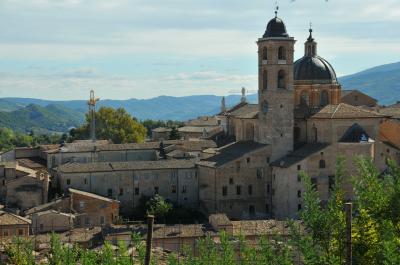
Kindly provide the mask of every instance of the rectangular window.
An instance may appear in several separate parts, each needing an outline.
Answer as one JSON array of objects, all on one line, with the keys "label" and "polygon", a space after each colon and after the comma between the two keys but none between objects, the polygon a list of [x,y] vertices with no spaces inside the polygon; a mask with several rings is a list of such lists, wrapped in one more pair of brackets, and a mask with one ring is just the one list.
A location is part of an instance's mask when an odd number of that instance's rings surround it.
[{"label": "rectangular window", "polygon": [[103,225],[105,224],[105,217],[104,216],[100,216],[100,224]]},{"label": "rectangular window", "polygon": [[7,237],[9,235],[7,230],[5,231],[3,231],[3,236]]},{"label": "rectangular window", "polygon": [[266,161],[269,165],[270,161],[270,157],[267,157],[266,160]]},{"label": "rectangular window", "polygon": [[270,192],[270,184],[267,184],[267,194],[271,193]]},{"label": "rectangular window", "polygon": [[85,217],[85,225],[89,225],[90,223],[90,219],[87,217]]},{"label": "rectangular window", "polygon": [[87,179],[85,177],[84,179],[84,183],[86,186],[87,182]]},{"label": "rectangular window", "polygon": [[249,156],[246,160],[248,164],[249,162],[250,164],[251,159]]},{"label": "rectangular window", "polygon": [[262,172],[263,174],[262,170],[263,169],[257,169],[257,178],[260,179],[261,179],[263,175]]},{"label": "rectangular window", "polygon": [[108,197],[112,197],[113,194],[112,189],[108,189],[107,191],[107,195]]},{"label": "rectangular window", "polygon": [[301,170],[301,165],[297,165],[297,170]]},{"label": "rectangular window", "polygon": [[119,191],[119,196],[123,196],[123,192],[124,194],[123,188],[120,188]]},{"label": "rectangular window", "polygon": [[252,190],[253,192],[252,185],[249,185],[248,188],[248,194],[251,195],[252,195]]},{"label": "rectangular window", "polygon": [[229,184],[233,185],[231,184],[235,183],[233,182],[233,178],[230,178],[229,180]]},{"label": "rectangular window", "polygon": [[23,236],[24,234],[24,230],[22,229],[18,229],[18,234],[19,236]]},{"label": "rectangular window", "polygon": [[84,209],[85,207],[85,201],[79,201],[79,205],[80,209]]},{"label": "rectangular window", "polygon": [[241,165],[240,161],[237,161],[236,164],[236,170],[237,172],[240,171]]},{"label": "rectangular window", "polygon": [[137,186],[135,189],[135,195],[139,195],[139,188]]},{"label": "rectangular window", "polygon": [[329,176],[329,190],[333,190],[333,189],[335,185],[335,176]]},{"label": "rectangular window", "polygon": [[301,198],[302,196],[301,194],[301,190],[298,190],[297,195],[298,198]]},{"label": "rectangular window", "polygon": [[237,195],[241,195],[241,186],[239,185],[236,186],[236,191]]},{"label": "rectangular window", "polygon": [[223,186],[222,189],[222,196],[227,196],[227,186]]},{"label": "rectangular window", "polygon": [[318,185],[318,181],[317,178],[311,178],[311,182],[313,189],[317,190]]},{"label": "rectangular window", "polygon": [[171,192],[175,194],[176,192],[176,185],[172,185],[171,188]]},{"label": "rectangular window", "polygon": [[298,204],[298,210],[299,212],[302,208],[302,204]]},{"label": "rectangular window", "polygon": [[187,191],[187,187],[188,186],[184,185],[182,187],[182,193],[186,193]]},{"label": "rectangular window", "polygon": [[250,215],[254,215],[255,213],[255,206],[253,205],[249,205],[249,213]]},{"label": "rectangular window", "polygon": [[298,173],[297,178],[297,182],[301,182],[301,177]]},{"label": "rectangular window", "polygon": [[2,185],[5,186],[5,180],[3,178],[2,183]]},{"label": "rectangular window", "polygon": [[154,194],[159,194],[159,187],[155,186],[157,187],[154,187]]},{"label": "rectangular window", "polygon": [[71,180],[69,179],[66,180],[67,185],[70,185],[71,184]]}]

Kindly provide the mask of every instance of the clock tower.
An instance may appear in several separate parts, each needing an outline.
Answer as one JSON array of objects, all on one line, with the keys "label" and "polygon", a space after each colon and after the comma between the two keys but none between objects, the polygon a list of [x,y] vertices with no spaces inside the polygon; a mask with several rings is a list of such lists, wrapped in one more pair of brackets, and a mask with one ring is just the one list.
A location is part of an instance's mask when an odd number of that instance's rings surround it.
[{"label": "clock tower", "polygon": [[276,10],[274,19],[269,21],[267,28],[262,38],[258,39],[257,44],[258,45],[259,85],[258,93],[259,99],[259,137],[258,142],[271,145],[272,151],[271,161],[272,161],[284,156],[293,150],[294,111],[293,69],[294,46],[295,42],[294,38],[289,36],[286,30],[286,26],[278,16]]}]

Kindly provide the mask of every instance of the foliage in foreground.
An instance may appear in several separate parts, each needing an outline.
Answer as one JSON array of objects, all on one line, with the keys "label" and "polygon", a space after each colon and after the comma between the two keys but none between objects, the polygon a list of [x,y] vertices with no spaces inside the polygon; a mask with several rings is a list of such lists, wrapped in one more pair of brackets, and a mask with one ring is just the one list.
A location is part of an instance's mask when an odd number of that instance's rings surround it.
[{"label": "foliage in foreground", "polygon": [[[350,179],[343,170],[344,159],[338,159],[334,184],[332,188],[329,201],[323,204],[316,189],[313,185],[309,176],[302,174],[302,179],[306,190],[303,196],[303,209],[300,216],[306,230],[306,234],[292,224],[291,229],[291,238],[286,242],[279,238],[260,238],[254,245],[240,237],[230,237],[222,232],[219,244],[209,238],[202,239],[197,242],[196,255],[193,255],[193,250],[187,248],[182,255],[170,254],[164,264],[173,265],[177,264],[192,265],[235,265],[257,265],[261,264],[282,265],[296,264],[300,256],[304,265],[340,265],[345,263],[345,217],[343,212],[345,194],[343,189],[344,181]],[[392,162],[388,161],[388,170],[385,174],[381,174],[369,159],[357,159],[359,171],[353,180],[354,203],[352,236],[353,240],[353,265],[396,265],[400,264],[400,168]],[[50,264],[118,264],[143,264],[145,248],[140,236],[135,234],[132,238],[133,245],[137,252],[133,263],[124,244],[120,244],[116,252],[108,242],[99,253],[88,250],[83,250],[76,246],[66,246],[61,244],[56,236],[52,236],[51,250],[48,259]],[[13,264],[33,265],[32,246],[28,241],[8,245],[7,252]],[[154,255],[153,264],[160,264],[158,255]]]},{"label": "foliage in foreground", "polygon": [[[166,256],[159,254],[152,254],[152,264],[180,265],[217,265],[221,264],[228,265],[238,264],[249,265],[288,265],[292,264],[292,259],[289,247],[278,238],[271,240],[264,237],[257,242],[254,242],[256,246],[250,245],[243,237],[233,238],[228,237],[225,233],[221,233],[220,238],[220,243],[217,243],[209,237],[201,239],[197,242],[198,246],[198,254],[193,256],[193,250],[185,246],[182,255],[172,254]],[[145,256],[145,245],[142,239],[141,235],[133,233],[131,240],[131,245],[135,251],[133,256],[128,250],[127,245],[123,242],[119,242],[116,248],[106,242],[99,251],[83,249],[77,245],[63,244],[57,235],[53,234],[50,240],[50,251],[39,264],[58,265],[71,265],[75,264],[90,265],[100,264],[109,265],[135,265],[144,264]],[[15,239],[13,243],[8,245],[6,253],[9,258],[8,264],[29,265],[37,264],[38,260],[35,256],[33,241],[19,239]]]}]

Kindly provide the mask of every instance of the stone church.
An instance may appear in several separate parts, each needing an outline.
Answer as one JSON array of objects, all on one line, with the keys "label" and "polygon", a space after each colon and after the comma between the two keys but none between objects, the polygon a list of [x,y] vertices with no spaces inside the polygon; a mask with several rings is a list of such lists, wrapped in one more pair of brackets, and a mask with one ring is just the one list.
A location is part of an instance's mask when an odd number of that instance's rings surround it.
[{"label": "stone church", "polygon": [[343,183],[347,200],[352,198],[350,178],[358,172],[354,163],[357,156],[371,157],[380,171],[386,170],[386,162],[388,158],[400,161],[400,152],[399,145],[393,144],[391,137],[382,137],[382,126],[392,121],[392,116],[384,113],[380,113],[375,100],[356,90],[343,92],[332,65],[318,54],[317,43],[313,36],[313,30],[309,29],[309,35],[304,44],[304,57],[294,61],[294,45],[296,40],[288,34],[285,24],[277,15],[270,20],[262,37],[258,39],[258,87],[259,104],[250,104],[243,101],[230,109],[226,109],[224,102],[217,117],[226,134],[236,137],[236,142],[216,149],[214,154],[198,162],[199,178],[199,198],[201,207],[206,213],[223,212],[232,218],[275,218],[279,219],[296,218],[302,207],[302,195],[305,189],[298,174],[302,171],[308,173],[320,194],[323,203],[328,199],[334,180],[336,161],[339,156],[345,157],[346,178]]}]

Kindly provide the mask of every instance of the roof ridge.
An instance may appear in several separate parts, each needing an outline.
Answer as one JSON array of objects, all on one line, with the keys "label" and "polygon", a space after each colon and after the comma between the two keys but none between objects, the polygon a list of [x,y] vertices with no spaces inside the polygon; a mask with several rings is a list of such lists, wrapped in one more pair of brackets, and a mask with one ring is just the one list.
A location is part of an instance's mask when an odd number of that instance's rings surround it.
[{"label": "roof ridge", "polygon": [[338,110],[340,105],[343,103],[341,103],[337,105],[335,110],[331,116],[331,118],[333,118]]}]

